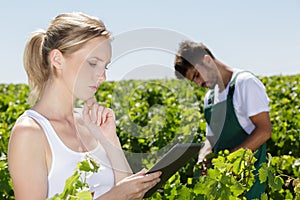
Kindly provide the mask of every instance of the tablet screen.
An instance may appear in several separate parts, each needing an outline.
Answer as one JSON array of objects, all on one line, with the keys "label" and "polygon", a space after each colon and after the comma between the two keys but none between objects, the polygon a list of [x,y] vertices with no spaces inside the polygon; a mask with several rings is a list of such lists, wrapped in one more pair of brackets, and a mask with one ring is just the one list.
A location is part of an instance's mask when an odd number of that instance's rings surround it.
[{"label": "tablet screen", "polygon": [[202,143],[188,143],[184,144],[177,144],[172,147],[151,169],[147,172],[147,174],[158,171],[162,171],[162,175],[160,177],[161,181],[147,192],[144,197],[146,198],[149,197],[155,192],[174,174],[190,160],[195,154],[199,153],[200,149],[202,148],[204,144]]}]

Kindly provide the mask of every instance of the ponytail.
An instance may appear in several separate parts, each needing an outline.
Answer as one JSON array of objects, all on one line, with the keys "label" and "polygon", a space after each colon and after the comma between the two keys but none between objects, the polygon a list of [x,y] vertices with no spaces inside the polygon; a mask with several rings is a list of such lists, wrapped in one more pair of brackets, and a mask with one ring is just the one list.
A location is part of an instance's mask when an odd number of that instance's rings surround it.
[{"label": "ponytail", "polygon": [[[48,79],[51,72],[51,68],[45,62],[44,58],[42,51],[45,34],[45,32],[41,30],[34,32],[31,36],[25,47],[24,54],[24,67],[26,71],[28,78],[28,82],[30,89],[30,93],[28,99],[28,103],[32,105],[33,104],[37,101],[44,89],[46,82]],[[47,61],[47,55],[46,57],[45,55],[46,59]]]}]

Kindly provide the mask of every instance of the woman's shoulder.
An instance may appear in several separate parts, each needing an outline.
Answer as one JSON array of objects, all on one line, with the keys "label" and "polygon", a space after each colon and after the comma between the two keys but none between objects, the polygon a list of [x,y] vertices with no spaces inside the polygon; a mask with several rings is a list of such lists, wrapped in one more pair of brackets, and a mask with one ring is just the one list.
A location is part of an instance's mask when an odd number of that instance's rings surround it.
[{"label": "woman's shoulder", "polygon": [[[43,132],[42,128],[31,118],[27,116],[21,116],[16,122],[12,129],[10,138],[8,146],[8,164],[11,176],[14,183],[15,191],[16,196],[28,197],[33,198],[31,197],[38,194],[34,193],[27,191],[38,191],[40,196],[45,196],[47,187],[45,183],[47,183],[47,148],[46,141]],[[25,184],[27,183],[30,178],[30,184]]]},{"label": "woman's shoulder", "polygon": [[11,131],[10,140],[19,145],[26,145],[41,146],[42,142],[45,138],[45,134],[43,134],[43,130],[40,126],[35,120],[30,117],[26,116],[22,116],[17,120]]},{"label": "woman's shoulder", "polygon": [[38,123],[32,118],[28,116],[22,116],[18,118],[14,126],[13,127],[12,132],[19,132],[30,133],[34,134],[40,132],[42,132],[42,129]]}]

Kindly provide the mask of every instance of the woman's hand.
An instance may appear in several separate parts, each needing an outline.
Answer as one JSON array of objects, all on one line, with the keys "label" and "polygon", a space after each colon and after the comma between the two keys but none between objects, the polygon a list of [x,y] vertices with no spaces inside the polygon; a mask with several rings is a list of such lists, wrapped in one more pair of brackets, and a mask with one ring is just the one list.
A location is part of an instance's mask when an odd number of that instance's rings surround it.
[{"label": "woman's hand", "polygon": [[161,175],[161,172],[155,172],[150,174],[146,174],[146,170],[144,169],[139,172],[125,178],[118,183],[107,193],[100,197],[100,199],[110,199],[131,200],[138,200],[143,198],[146,192],[157,184],[160,180],[159,176]]},{"label": "woman's hand", "polygon": [[91,126],[95,125],[100,128],[101,134],[111,143],[117,145],[119,145],[119,141],[116,133],[116,129],[115,116],[113,111],[109,108],[107,108],[98,104],[95,98],[94,97],[89,99],[88,99],[86,103],[84,104],[83,113],[83,118],[86,124],[87,124]]}]

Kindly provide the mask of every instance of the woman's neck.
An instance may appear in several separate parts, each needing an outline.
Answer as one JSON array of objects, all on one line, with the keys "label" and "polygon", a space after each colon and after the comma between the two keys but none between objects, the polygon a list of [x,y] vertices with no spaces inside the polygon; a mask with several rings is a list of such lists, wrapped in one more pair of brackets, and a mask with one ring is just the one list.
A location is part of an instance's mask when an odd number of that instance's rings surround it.
[{"label": "woman's neck", "polygon": [[64,87],[61,87],[61,85],[53,83],[49,83],[45,88],[43,93],[40,99],[37,104],[33,106],[33,109],[39,112],[49,119],[61,120],[62,119],[69,119],[73,117],[73,107],[74,99],[72,95],[69,91],[64,90]]}]

